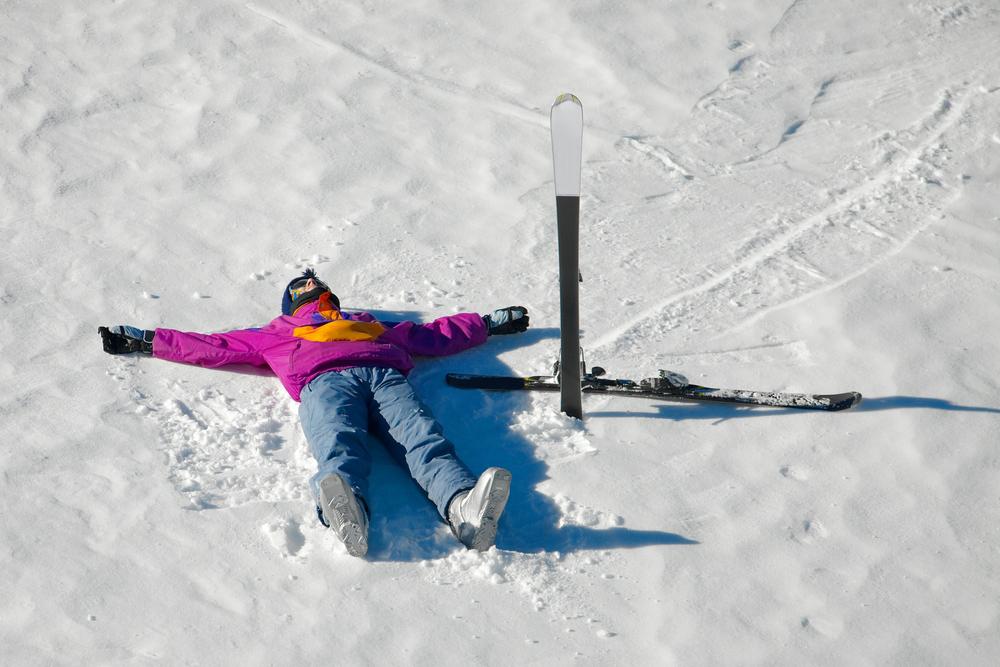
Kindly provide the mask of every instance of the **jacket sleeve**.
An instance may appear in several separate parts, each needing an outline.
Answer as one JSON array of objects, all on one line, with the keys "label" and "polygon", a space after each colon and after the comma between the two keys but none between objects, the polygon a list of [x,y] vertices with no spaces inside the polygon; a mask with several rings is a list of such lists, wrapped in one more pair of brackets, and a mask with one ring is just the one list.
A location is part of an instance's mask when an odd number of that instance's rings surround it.
[{"label": "jacket sleeve", "polygon": [[236,330],[224,333],[206,334],[157,328],[153,342],[153,357],[162,359],[209,368],[214,368],[234,364],[245,364],[262,367],[268,367],[262,351],[270,337],[259,329]]},{"label": "jacket sleeve", "polygon": [[382,339],[398,345],[411,354],[422,356],[442,356],[456,353],[484,343],[487,338],[487,328],[481,316],[475,313],[461,313],[439,318],[430,323],[422,324],[403,322],[394,325],[386,323],[391,327],[384,335]]}]

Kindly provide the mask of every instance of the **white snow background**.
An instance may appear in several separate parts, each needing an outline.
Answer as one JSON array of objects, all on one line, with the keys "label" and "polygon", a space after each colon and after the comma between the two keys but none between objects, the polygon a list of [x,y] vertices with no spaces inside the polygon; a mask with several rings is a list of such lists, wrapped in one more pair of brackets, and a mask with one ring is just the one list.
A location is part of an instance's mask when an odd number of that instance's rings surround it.
[{"label": "white snow background", "polygon": [[[0,471],[0,662],[6,665],[192,664],[995,665],[1000,659],[1000,258],[1000,8],[994,0],[569,2],[45,1],[0,3]],[[282,286],[304,267],[314,266],[349,308],[420,320],[523,303],[531,311],[532,329],[450,358],[421,360],[411,378],[472,467],[507,466],[515,477],[496,549],[480,554],[462,549],[405,473],[376,449],[370,558],[357,560],[315,519],[305,483],[313,468],[292,402],[273,378],[104,355],[96,328],[119,323],[207,332],[263,324],[278,313]],[[560,415],[557,395],[491,394],[445,387],[445,372],[546,373],[557,354],[559,317],[548,105],[563,91],[576,93],[585,104],[581,312],[587,357],[614,376],[643,377],[669,367],[702,384],[772,390],[865,393],[862,407],[836,414],[586,397],[583,424]]]}]

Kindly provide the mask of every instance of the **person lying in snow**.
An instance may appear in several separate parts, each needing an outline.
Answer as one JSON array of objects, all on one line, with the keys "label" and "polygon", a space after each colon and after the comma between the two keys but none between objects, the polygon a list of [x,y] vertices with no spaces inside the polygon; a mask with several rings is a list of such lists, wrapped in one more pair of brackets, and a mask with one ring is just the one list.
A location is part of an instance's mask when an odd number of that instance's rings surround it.
[{"label": "person lying in snow", "polygon": [[299,406],[302,428],[320,469],[310,481],[320,520],[335,531],[351,555],[362,557],[367,553],[369,513],[366,497],[371,460],[365,434],[373,433],[402,461],[459,540],[470,549],[485,550],[494,545],[498,522],[507,502],[512,474],[503,468],[490,467],[477,479],[457,455],[436,419],[417,397],[406,376],[413,367],[412,355],[440,356],[456,353],[485,342],[489,335],[519,333],[528,329],[529,317],[525,307],[506,307],[487,315],[464,313],[442,317],[428,324],[379,322],[370,313],[341,311],[338,298],[311,268],[290,282],[283,293],[282,314],[264,327],[213,334],[192,333],[162,328],[147,330],[125,325],[99,328],[104,350],[111,354],[140,353],[167,360],[212,368],[235,364],[248,364],[272,370]]}]

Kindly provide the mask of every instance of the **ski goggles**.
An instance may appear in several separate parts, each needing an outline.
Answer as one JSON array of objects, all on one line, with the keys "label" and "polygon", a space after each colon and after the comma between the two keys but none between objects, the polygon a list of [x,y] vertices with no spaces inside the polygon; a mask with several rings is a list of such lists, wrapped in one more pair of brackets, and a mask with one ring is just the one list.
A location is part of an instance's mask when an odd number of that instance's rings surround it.
[{"label": "ski goggles", "polygon": [[310,291],[308,287],[308,283],[310,279],[314,282],[316,287],[328,290],[330,289],[321,281],[315,278],[303,277],[293,282],[288,289],[289,295],[293,302],[296,301],[307,292]]}]

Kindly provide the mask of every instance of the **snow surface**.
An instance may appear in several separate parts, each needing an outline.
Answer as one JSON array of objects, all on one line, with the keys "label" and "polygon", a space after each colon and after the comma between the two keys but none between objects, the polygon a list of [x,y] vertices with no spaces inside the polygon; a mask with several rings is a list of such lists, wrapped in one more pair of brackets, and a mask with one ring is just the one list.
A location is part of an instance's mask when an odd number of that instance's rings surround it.
[{"label": "snow surface", "polygon": [[[3,664],[579,664],[992,665],[1000,661],[1000,350],[992,333],[1000,322],[1000,10],[995,0],[575,2],[133,2],[6,2],[0,7],[1,469],[0,649]],[[291,401],[272,378],[104,355],[95,328],[118,323],[212,331],[264,323],[277,313],[282,285],[304,266],[315,266],[348,307],[417,319],[517,304],[531,308],[532,330],[448,359],[424,360],[411,377],[471,466],[504,465],[515,477],[497,548],[482,554],[462,550],[406,475],[377,449],[370,559],[354,559],[314,518],[304,482],[313,470]],[[588,358],[617,376],[642,377],[670,367],[702,384],[770,390],[865,393],[861,408],[837,414],[587,397],[583,424],[560,415],[557,395],[489,394],[445,387],[448,371],[545,373],[558,351],[558,296],[548,105],[567,90],[581,97],[585,112],[581,315]]]}]

